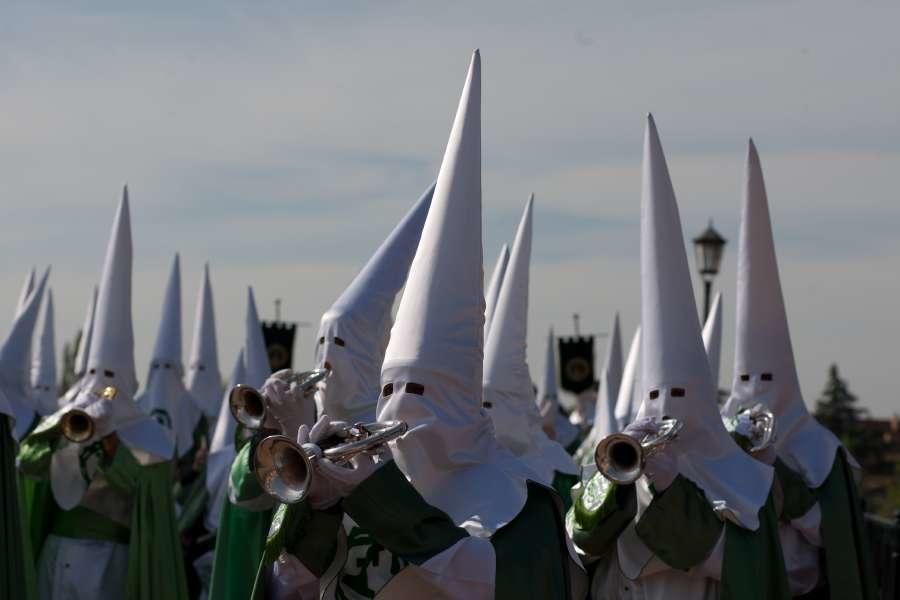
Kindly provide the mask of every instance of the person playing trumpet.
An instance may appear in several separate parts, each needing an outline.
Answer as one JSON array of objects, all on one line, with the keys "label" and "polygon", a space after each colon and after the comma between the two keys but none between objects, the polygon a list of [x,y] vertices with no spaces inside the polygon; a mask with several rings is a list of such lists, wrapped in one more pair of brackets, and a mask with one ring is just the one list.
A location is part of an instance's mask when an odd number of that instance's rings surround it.
[{"label": "person playing trumpet", "polygon": [[45,419],[22,443],[19,453],[19,468],[27,476],[49,480],[52,494],[29,507],[42,535],[33,541],[38,558],[37,573],[38,598],[45,599],[181,599],[188,598],[172,495],[172,463],[175,448],[171,436],[150,416],[142,412],[132,400],[137,387],[131,313],[132,248],[127,188],[114,221],[99,290],[94,335],[89,349],[88,370],[73,401]]},{"label": "person playing trumpet", "polygon": [[774,415],[776,431],[773,442],[753,454],[762,463],[774,466],[777,484],[785,501],[781,503],[779,531],[793,594],[833,598],[876,598],[877,594],[855,478],[861,468],[840,441],[810,415],[803,400],[796,369],[779,275],[763,174],[756,148],[751,139],[748,149],[739,245],[734,376],[732,392],[722,411],[739,438],[753,437],[739,430],[747,425],[750,412],[758,406]]},{"label": "person playing trumpet", "polygon": [[[773,469],[747,456],[728,435],[716,407],[716,391],[701,339],[676,201],[653,118],[649,116],[644,141],[641,243],[642,404],[635,421],[623,433],[644,442],[665,431],[674,419],[681,428],[667,446],[648,452],[641,474],[633,483],[614,483],[600,473],[588,480],[567,521],[575,543],[593,564],[592,598],[785,598],[790,597],[777,532],[777,521],[771,496]],[[614,464],[629,454],[641,461],[633,446],[601,445],[601,452],[607,447]]]}]

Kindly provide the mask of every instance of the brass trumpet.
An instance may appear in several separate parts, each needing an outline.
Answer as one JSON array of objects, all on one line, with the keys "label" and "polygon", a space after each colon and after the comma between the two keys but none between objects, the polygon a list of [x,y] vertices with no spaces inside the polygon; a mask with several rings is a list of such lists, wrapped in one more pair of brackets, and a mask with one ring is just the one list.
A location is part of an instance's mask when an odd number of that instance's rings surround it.
[{"label": "brass trumpet", "polygon": [[[231,412],[237,422],[249,429],[257,430],[261,428],[266,418],[268,401],[264,394],[253,387],[238,383],[229,393],[229,404]],[[315,370],[292,374],[285,380],[289,383],[298,383],[306,394],[313,390],[315,385],[327,377],[331,371],[324,369],[315,369]]]},{"label": "brass trumpet", "polygon": [[70,441],[76,443],[84,443],[93,437],[95,429],[94,420],[88,413],[80,409],[72,409],[62,415],[60,421],[61,433]]},{"label": "brass trumpet", "polygon": [[389,421],[350,425],[335,436],[334,444],[324,443],[320,446],[312,443],[299,444],[287,436],[281,435],[268,436],[259,443],[253,456],[252,470],[263,489],[270,495],[284,503],[297,503],[305,498],[312,482],[314,461],[324,459],[338,463],[345,462],[357,454],[374,452],[377,447],[407,433],[407,424],[403,421]]},{"label": "brass trumpet", "polygon": [[594,457],[598,470],[610,481],[622,485],[633,483],[643,474],[647,458],[661,451],[676,438],[683,426],[677,419],[661,419],[655,422],[656,431],[644,434],[638,438],[623,432],[611,434],[600,441],[595,450]]},{"label": "brass trumpet", "polygon": [[[82,408],[73,408],[63,413],[60,419],[59,424],[62,435],[74,443],[84,443],[94,437],[98,426],[96,412],[94,416]],[[110,402],[115,398],[118,392],[114,386],[107,386],[99,390],[93,390],[90,394],[102,401]]]}]

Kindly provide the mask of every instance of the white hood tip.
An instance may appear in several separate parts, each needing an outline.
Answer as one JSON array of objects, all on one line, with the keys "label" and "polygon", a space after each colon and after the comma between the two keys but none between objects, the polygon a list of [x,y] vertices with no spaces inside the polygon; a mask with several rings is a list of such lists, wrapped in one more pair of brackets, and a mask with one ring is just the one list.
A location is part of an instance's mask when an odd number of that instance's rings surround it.
[{"label": "white hood tip", "polygon": [[622,375],[622,379],[616,401],[614,414],[620,431],[633,422],[642,400],[642,388],[639,380],[641,367],[640,355],[641,341],[641,328],[639,324],[632,338]]},{"label": "white hood tip", "polygon": [[247,287],[247,308],[245,324],[245,334],[244,353],[246,384],[258,389],[262,387],[271,372],[268,354],[257,310],[255,298],[252,287]]},{"label": "white hood tip", "polygon": [[723,317],[722,296],[722,292],[717,292],[710,308],[710,311],[703,328],[702,335],[703,342],[709,363],[712,380],[717,388],[720,374],[720,364],[722,333],[722,321]]},{"label": "white hood tip", "polygon": [[87,310],[81,332],[81,334],[75,359],[75,375],[80,378],[86,373],[87,369],[89,350],[93,334],[95,315],[98,296],[98,286],[94,284],[92,295]]},{"label": "white hood tip", "polygon": [[672,450],[679,452],[679,471],[703,489],[711,503],[722,507],[737,523],[753,531],[759,526],[758,511],[765,503],[770,492],[773,473],[771,468],[751,458],[737,446],[725,429],[718,411],[715,387],[704,347],[691,282],[678,207],[653,116],[648,116],[645,138],[642,182],[641,221],[641,278],[642,374],[643,402],[638,416],[673,417],[682,421],[683,429]]},{"label": "white hood tip", "polygon": [[499,255],[495,263],[492,273],[485,295],[485,320],[483,338],[487,340],[493,316],[507,266],[509,258],[509,246],[504,243],[501,248]]},{"label": "white hood tip", "polygon": [[31,372],[31,392],[36,405],[37,412],[45,416],[54,412],[57,407],[57,393],[56,380],[57,370],[55,352],[54,304],[52,290],[48,288],[46,300],[44,304],[42,327],[38,346],[34,353]]},{"label": "white hood tip", "polygon": [[196,305],[193,339],[187,372],[187,388],[200,405],[202,411],[209,418],[215,418],[218,412],[222,394],[222,380],[219,367],[215,315],[208,262],[204,267]]},{"label": "white hood tip", "polygon": [[728,410],[735,410],[747,404],[764,403],[774,412],[778,429],[777,452],[791,468],[797,469],[811,487],[819,487],[830,473],[839,440],[810,415],[804,402],[796,369],[778,267],[765,183],[757,149],[751,138],[748,148],[738,253],[734,377]]}]

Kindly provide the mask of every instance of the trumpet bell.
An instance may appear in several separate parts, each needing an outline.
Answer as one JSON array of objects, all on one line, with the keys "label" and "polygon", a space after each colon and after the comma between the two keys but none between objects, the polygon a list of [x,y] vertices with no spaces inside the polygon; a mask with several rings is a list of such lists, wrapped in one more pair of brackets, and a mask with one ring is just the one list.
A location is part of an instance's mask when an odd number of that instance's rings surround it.
[{"label": "trumpet bell", "polygon": [[644,456],[644,451],[637,439],[622,433],[617,433],[606,437],[598,444],[595,450],[595,461],[599,470],[610,480],[621,485],[625,485],[635,482],[641,475],[643,470]]},{"label": "trumpet bell", "polygon": [[71,409],[62,416],[60,424],[63,435],[72,442],[77,443],[82,443],[87,441],[93,437],[95,429],[94,420],[88,413],[80,409]]},{"label": "trumpet bell", "polygon": [[254,457],[253,469],[258,480],[265,491],[283,503],[296,503],[304,499],[310,486],[312,475],[312,467],[309,454],[305,449],[286,436],[275,435],[264,438],[258,445]]},{"label": "trumpet bell", "polygon": [[233,388],[229,394],[229,406],[232,414],[236,421],[241,424],[250,429],[259,429],[262,425],[265,419],[266,409],[266,401],[262,394],[254,388],[242,384],[238,384]]}]

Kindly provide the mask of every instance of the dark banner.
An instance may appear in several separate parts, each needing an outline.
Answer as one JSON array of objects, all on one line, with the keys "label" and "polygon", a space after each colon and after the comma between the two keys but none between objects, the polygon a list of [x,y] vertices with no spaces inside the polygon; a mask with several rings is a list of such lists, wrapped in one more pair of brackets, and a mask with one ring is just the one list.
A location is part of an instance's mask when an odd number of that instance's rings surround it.
[{"label": "dark banner", "polygon": [[560,388],[578,394],[591,388],[594,384],[594,336],[577,336],[575,337],[560,337],[558,341],[560,368]]},{"label": "dark banner", "polygon": [[292,367],[293,350],[297,327],[297,324],[275,321],[264,321],[261,326],[269,358],[270,366],[273,373],[279,370]]}]

